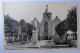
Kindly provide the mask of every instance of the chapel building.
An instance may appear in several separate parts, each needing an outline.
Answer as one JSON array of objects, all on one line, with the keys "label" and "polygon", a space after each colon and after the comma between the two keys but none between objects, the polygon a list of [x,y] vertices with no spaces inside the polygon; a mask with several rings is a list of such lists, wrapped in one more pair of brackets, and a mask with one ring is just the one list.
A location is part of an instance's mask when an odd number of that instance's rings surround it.
[{"label": "chapel building", "polygon": [[37,27],[38,31],[38,39],[43,40],[50,40],[54,38],[55,37],[59,37],[59,36],[56,31],[55,29],[56,25],[58,25],[60,22],[60,20],[57,15],[53,21],[52,18],[52,13],[48,11],[48,5],[46,5],[46,9],[44,13],[43,14],[43,18],[40,24],[36,18],[34,18],[34,20],[32,22],[33,26],[35,21],[36,22],[38,23]]}]

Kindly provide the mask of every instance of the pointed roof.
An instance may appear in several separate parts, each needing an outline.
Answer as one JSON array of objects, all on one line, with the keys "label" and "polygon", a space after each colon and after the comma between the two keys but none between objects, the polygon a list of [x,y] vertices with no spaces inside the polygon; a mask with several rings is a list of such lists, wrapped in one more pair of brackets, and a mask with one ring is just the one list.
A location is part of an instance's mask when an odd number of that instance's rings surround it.
[{"label": "pointed roof", "polygon": [[34,21],[38,21],[37,22],[39,21],[35,18],[34,17]]},{"label": "pointed roof", "polygon": [[39,25],[39,22],[38,21],[35,17],[32,22],[33,24],[36,20]]},{"label": "pointed roof", "polygon": [[53,22],[57,21],[61,21],[60,20],[58,17],[57,15],[53,21]]},{"label": "pointed roof", "polygon": [[46,8],[45,13],[48,13],[48,5],[46,5]]}]

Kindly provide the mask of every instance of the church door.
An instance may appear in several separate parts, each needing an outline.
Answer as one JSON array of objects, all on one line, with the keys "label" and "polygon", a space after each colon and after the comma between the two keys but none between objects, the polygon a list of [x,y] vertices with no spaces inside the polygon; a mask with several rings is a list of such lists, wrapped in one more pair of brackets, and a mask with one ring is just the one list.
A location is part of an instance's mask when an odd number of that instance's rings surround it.
[{"label": "church door", "polygon": [[44,40],[48,40],[48,23],[46,21],[44,24]]}]

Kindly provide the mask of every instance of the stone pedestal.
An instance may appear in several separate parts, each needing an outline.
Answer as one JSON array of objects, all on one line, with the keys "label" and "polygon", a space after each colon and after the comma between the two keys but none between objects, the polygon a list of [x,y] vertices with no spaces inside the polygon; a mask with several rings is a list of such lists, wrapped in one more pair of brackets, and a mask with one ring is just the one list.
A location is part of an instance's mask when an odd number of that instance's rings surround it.
[{"label": "stone pedestal", "polygon": [[33,43],[37,43],[38,41],[38,31],[34,31],[33,29],[33,36],[32,34],[33,38],[32,39]]},{"label": "stone pedestal", "polygon": [[38,31],[34,31],[33,29],[32,41],[32,43],[30,47],[35,48],[39,48],[38,41]]}]

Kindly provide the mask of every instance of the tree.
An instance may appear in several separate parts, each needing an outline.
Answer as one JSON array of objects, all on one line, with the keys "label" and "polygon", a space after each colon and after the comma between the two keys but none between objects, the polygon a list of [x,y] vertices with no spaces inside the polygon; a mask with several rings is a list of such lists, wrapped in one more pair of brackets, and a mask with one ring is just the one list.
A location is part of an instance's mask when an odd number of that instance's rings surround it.
[{"label": "tree", "polygon": [[68,27],[69,29],[75,32],[77,31],[77,13],[76,8],[72,8],[74,9],[69,10],[69,14],[67,15]]},{"label": "tree", "polygon": [[31,40],[32,35],[33,31],[32,33],[33,29],[33,24],[32,26],[29,22],[28,25],[28,31],[27,32],[29,36],[28,35],[29,38],[27,39]]},{"label": "tree", "polygon": [[32,36],[33,25],[29,24],[31,23],[26,23],[25,20],[22,19],[19,23],[21,27],[21,32],[23,33],[27,33],[29,35],[27,36],[30,41]]},{"label": "tree", "polygon": [[22,20],[20,20],[19,24],[21,27],[21,31],[22,33],[26,33],[27,31],[27,26],[28,28],[27,24],[23,18]]},{"label": "tree", "polygon": [[11,43],[12,43],[12,39],[9,37],[14,37],[12,36],[16,33],[15,37],[19,36],[18,35],[18,21],[17,21],[13,19],[8,15],[4,15],[4,25],[5,29],[4,27],[5,35],[5,37],[8,37],[10,39],[6,42]]},{"label": "tree", "polygon": [[9,33],[10,33],[11,29],[10,31],[11,22],[10,24],[11,17],[8,15],[4,15],[4,22],[5,30],[4,28],[5,32],[5,36],[10,36],[8,35],[6,34]]},{"label": "tree", "polygon": [[75,7],[68,11],[70,13],[67,14],[67,18],[58,24],[55,29],[56,31],[60,36],[60,37],[64,35],[66,32],[66,31],[71,30],[75,32],[77,31],[77,12]]},{"label": "tree", "polygon": [[8,15],[4,15],[4,21],[5,29],[5,33],[10,33],[10,36],[14,35],[12,34],[14,33],[18,33],[18,21],[17,21],[13,19]]},{"label": "tree", "polygon": [[68,26],[66,25],[68,25],[66,20],[65,20],[61,22],[57,25],[55,29],[56,31],[60,36],[61,38],[62,36],[62,34],[63,36],[68,29]]}]

